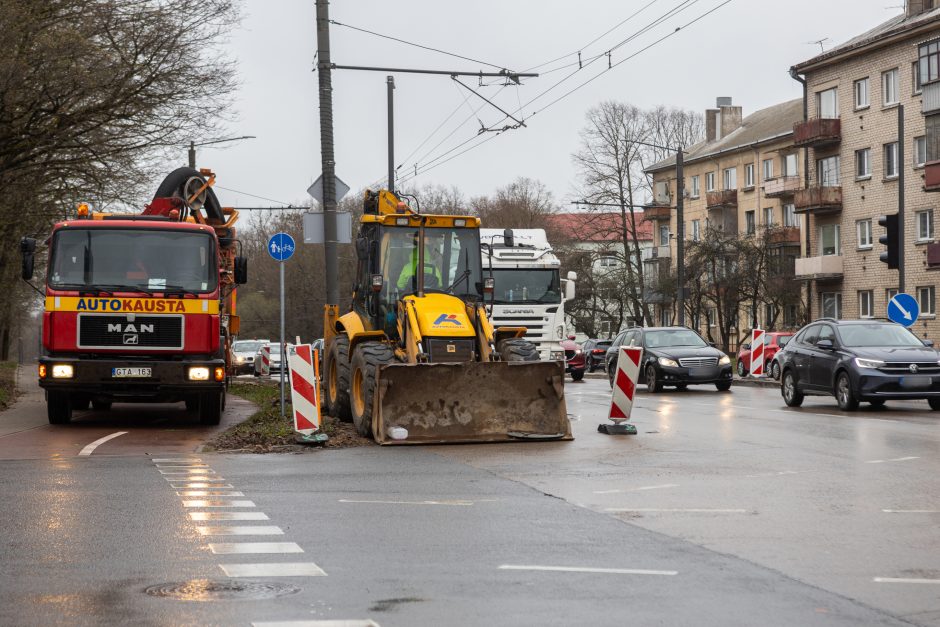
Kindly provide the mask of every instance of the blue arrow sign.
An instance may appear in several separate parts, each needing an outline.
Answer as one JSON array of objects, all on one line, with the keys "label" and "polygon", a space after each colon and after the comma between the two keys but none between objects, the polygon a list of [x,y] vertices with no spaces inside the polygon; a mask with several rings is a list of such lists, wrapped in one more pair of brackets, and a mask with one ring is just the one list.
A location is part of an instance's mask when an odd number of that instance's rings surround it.
[{"label": "blue arrow sign", "polygon": [[899,293],[890,300],[887,309],[887,313],[890,320],[906,327],[912,326],[916,321],[919,315],[919,305],[916,299],[911,295],[904,293]]},{"label": "blue arrow sign", "polygon": [[274,235],[270,238],[267,247],[270,256],[277,261],[283,262],[289,259],[295,253],[295,241],[289,234],[281,232]]}]

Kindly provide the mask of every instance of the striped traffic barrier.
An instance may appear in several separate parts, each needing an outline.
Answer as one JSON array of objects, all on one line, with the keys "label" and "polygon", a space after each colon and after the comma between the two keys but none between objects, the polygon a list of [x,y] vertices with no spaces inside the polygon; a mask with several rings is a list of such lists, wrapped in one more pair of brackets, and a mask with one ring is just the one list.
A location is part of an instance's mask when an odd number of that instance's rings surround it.
[{"label": "striped traffic barrier", "polygon": [[764,377],[764,347],[765,331],[760,329],[755,328],[752,332],[750,351],[750,365],[749,372],[752,377]]},{"label": "striped traffic barrier", "polygon": [[261,376],[270,376],[270,363],[271,359],[270,355],[271,351],[270,345],[263,345],[261,349]]},{"label": "striped traffic barrier", "polygon": [[617,367],[612,390],[612,399],[608,417],[614,424],[601,423],[598,427],[598,431],[607,434],[637,434],[636,426],[627,423],[630,417],[634,400],[642,358],[643,349],[639,347],[621,347],[618,354]]},{"label": "striped traffic barrier", "polygon": [[306,442],[321,442],[327,439],[326,435],[318,432],[321,425],[318,361],[317,351],[313,351],[310,344],[301,344],[293,347],[288,358],[289,374],[291,389],[291,400],[294,429],[300,437],[299,441]]}]

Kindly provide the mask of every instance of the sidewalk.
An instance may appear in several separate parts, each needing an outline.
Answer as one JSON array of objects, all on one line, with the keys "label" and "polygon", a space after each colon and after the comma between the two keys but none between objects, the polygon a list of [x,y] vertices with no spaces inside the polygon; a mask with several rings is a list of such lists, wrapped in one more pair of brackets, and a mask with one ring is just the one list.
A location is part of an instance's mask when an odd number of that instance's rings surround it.
[{"label": "sidewalk", "polygon": [[30,364],[21,366],[17,369],[16,378],[16,384],[18,395],[16,402],[8,409],[0,413],[0,437],[27,430],[48,424],[45,406],[44,392],[39,388],[34,366]]}]

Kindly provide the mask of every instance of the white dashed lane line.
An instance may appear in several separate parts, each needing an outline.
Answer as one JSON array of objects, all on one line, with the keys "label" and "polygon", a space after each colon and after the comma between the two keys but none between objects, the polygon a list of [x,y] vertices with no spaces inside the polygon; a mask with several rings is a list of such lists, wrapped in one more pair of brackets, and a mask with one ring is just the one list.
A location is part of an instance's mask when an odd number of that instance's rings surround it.
[{"label": "white dashed lane line", "polygon": [[87,445],[79,452],[79,456],[90,456],[97,447],[115,438],[128,433],[129,432],[119,431],[98,439]]},{"label": "white dashed lane line", "polygon": [[183,491],[178,491],[176,494],[181,497],[241,497],[245,496],[243,492],[230,490],[187,490]]},{"label": "white dashed lane line", "polygon": [[199,534],[204,536],[211,535],[284,535],[283,531],[280,527],[274,526],[198,526],[197,530]]},{"label": "white dashed lane line", "polygon": [[940,513],[940,509],[912,509],[908,510],[900,509],[884,509],[881,511],[885,513],[900,514],[935,514]]},{"label": "white dashed lane line", "polygon": [[617,489],[594,491],[593,494],[606,494],[623,493],[639,491],[645,491],[678,487],[678,484],[664,484],[660,485],[649,486],[627,489]]},{"label": "white dashed lane line", "polygon": [[381,627],[378,623],[368,619],[348,620],[310,620],[288,621],[266,622],[253,622],[251,627]]},{"label": "white dashed lane line", "polygon": [[190,512],[189,514],[191,521],[265,521],[270,519],[264,512],[228,512],[216,511],[214,512]]},{"label": "white dashed lane line", "polygon": [[288,577],[311,576],[326,576],[325,572],[313,562],[290,562],[286,563],[229,564],[219,564],[220,569],[228,576],[234,578],[243,577]]},{"label": "white dashed lane line", "polygon": [[209,547],[212,553],[221,555],[232,554],[277,554],[304,553],[303,549],[297,544],[292,542],[244,542],[242,543],[210,543]]},{"label": "white dashed lane line", "polygon": [[470,506],[474,504],[474,501],[458,500],[437,500],[415,501],[376,500],[367,500],[339,499],[339,503],[362,504],[378,504],[401,505],[438,505],[461,506]]},{"label": "white dashed lane line", "polygon": [[171,463],[199,463],[203,461],[199,458],[156,458],[151,460],[154,464]]},{"label": "white dashed lane line", "polygon": [[249,500],[183,500],[183,506],[189,508],[195,508],[208,507],[213,508],[218,507],[223,508],[227,507],[238,508],[252,508],[256,506],[254,502]]},{"label": "white dashed lane line", "polygon": [[729,509],[681,508],[606,508],[604,511],[612,513],[630,513],[634,512],[639,513],[747,513],[746,509]]},{"label": "white dashed lane line", "polygon": [[876,577],[872,580],[876,583],[894,583],[913,584],[917,584],[940,585],[940,579],[905,578],[892,578]]},{"label": "white dashed lane line", "polygon": [[895,462],[908,461],[920,459],[920,457],[912,456],[905,457],[883,460],[874,460],[864,462],[870,464],[877,464],[891,462]]},{"label": "white dashed lane line", "polygon": [[604,574],[648,575],[652,576],[674,576],[678,574],[678,571],[632,569],[604,568],[584,567],[547,566],[533,565],[501,565],[497,568],[504,570],[538,571],[561,572],[591,573]]}]

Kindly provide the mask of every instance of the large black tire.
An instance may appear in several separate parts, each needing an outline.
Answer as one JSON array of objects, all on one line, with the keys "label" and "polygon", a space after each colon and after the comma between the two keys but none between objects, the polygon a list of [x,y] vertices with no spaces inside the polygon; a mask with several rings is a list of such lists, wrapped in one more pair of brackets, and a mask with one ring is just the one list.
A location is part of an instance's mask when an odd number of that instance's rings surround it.
[{"label": "large black tire", "polygon": [[835,389],[835,395],[840,409],[844,411],[855,411],[859,405],[859,399],[852,388],[851,379],[846,371],[842,371],[837,378]]},{"label": "large black tire", "polygon": [[211,426],[218,425],[221,419],[223,404],[223,399],[224,391],[220,392],[214,391],[212,392],[206,392],[201,394],[199,400],[199,421],[201,425]]},{"label": "large black tire", "polygon": [[101,401],[93,400],[92,405],[93,409],[97,411],[106,411],[111,409],[112,405],[112,401]]},{"label": "large black tire", "polygon": [[510,338],[501,340],[497,344],[497,351],[500,355],[502,360],[507,362],[520,361],[530,362],[540,360],[536,346],[527,340],[519,338]]},{"label": "large black tire", "polygon": [[737,363],[737,369],[739,377],[744,378],[747,374],[747,372],[744,366],[743,361],[739,359]]},{"label": "large black tire", "polygon": [[607,366],[607,374],[609,382],[610,387],[613,389],[615,376],[616,366],[612,363]]},{"label": "large black tire", "polygon": [[47,391],[47,410],[48,420],[50,424],[66,424],[70,422],[72,417],[72,408],[71,401],[68,394],[64,392],[52,391]]},{"label": "large black tire", "polygon": [[780,380],[780,366],[778,361],[773,360],[771,364],[771,369],[770,373],[773,380]]},{"label": "large black tire", "polygon": [[366,342],[357,346],[353,355],[351,366],[350,405],[352,420],[359,435],[366,437],[373,437],[372,424],[376,382],[377,368],[382,365],[390,363],[396,359],[393,350],[385,344],[374,342]]},{"label": "large black tire", "polygon": [[576,382],[581,381],[584,377],[584,371],[574,371],[570,373],[571,375],[572,380]]},{"label": "large black tire", "polygon": [[792,407],[800,407],[805,399],[804,395],[798,389],[796,379],[791,369],[783,373],[781,388],[781,392],[787,406]]},{"label": "large black tire", "polygon": [[339,335],[334,338],[326,360],[326,398],[330,414],[344,422],[350,422],[352,418],[350,407],[350,377],[349,342],[347,336]]},{"label": "large black tire", "polygon": [[647,390],[651,393],[658,393],[663,391],[663,385],[659,379],[654,364],[649,364],[646,369],[646,382]]},{"label": "large black tire", "polygon": [[940,399],[936,398],[929,398],[928,401],[931,411],[940,411]]},{"label": "large black tire", "polygon": [[732,381],[720,381],[715,384],[718,391],[723,392],[730,390],[732,386]]}]

